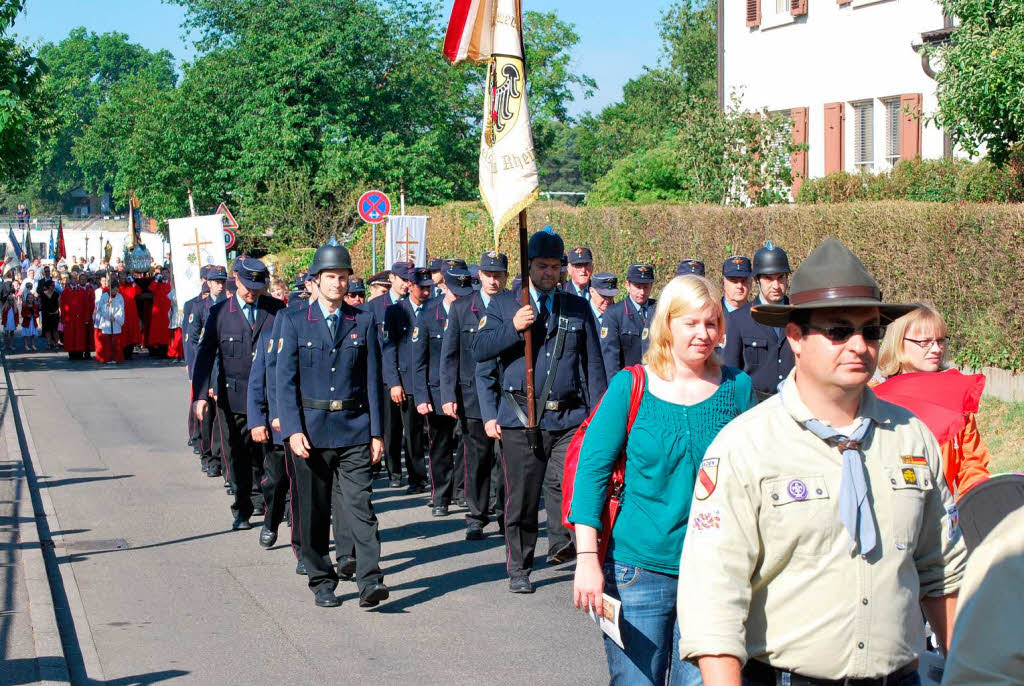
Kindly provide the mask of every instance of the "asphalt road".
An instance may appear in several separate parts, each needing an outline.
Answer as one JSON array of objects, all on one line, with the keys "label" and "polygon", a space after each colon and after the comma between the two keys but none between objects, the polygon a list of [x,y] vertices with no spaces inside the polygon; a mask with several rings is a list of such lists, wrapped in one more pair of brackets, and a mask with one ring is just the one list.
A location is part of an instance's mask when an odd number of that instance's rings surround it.
[{"label": "asphalt road", "polygon": [[[483,542],[465,542],[463,509],[446,518],[431,518],[424,496],[408,496],[378,480],[374,503],[381,523],[382,565],[392,598],[373,611],[359,610],[355,583],[342,583],[338,590],[345,604],[335,609],[318,609],[295,564],[283,526],[278,546],[266,552],[257,545],[259,526],[248,532],[230,532],[229,501],[219,479],[206,478],[185,440],[187,381],[183,365],[145,359],[116,366],[69,361],[62,354],[9,355],[22,415],[33,436],[39,486],[48,490],[61,525],[64,546],[55,551],[81,602],[70,640],[69,665],[76,683],[146,684],[153,683],[268,685],[326,683],[555,685],[604,683],[607,677],[599,632],[587,617],[570,608],[572,565],[534,572],[535,595],[508,594],[503,540],[492,523]],[[547,546],[543,537],[538,547],[540,560]]]}]

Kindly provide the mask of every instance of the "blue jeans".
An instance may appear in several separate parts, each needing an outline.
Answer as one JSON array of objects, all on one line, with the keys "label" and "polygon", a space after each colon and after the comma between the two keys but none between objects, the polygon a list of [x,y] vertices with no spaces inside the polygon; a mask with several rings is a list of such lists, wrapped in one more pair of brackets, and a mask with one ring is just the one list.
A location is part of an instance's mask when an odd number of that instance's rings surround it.
[{"label": "blue jeans", "polygon": [[633,686],[645,684],[656,686],[701,686],[702,682],[699,668],[690,663],[681,661],[678,654],[679,632],[677,621],[677,577],[664,574],[607,559],[604,565],[605,592],[622,602],[620,624],[624,650],[605,636],[604,640],[611,685]]}]

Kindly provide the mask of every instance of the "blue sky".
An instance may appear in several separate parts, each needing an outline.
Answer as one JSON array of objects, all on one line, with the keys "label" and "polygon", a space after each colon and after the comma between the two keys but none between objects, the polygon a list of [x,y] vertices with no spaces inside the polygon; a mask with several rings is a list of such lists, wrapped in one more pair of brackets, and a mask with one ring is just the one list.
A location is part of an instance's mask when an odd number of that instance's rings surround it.
[{"label": "blue sky", "polygon": [[[581,39],[574,55],[579,69],[596,79],[599,89],[591,100],[576,102],[570,110],[575,114],[590,110],[595,111],[620,99],[622,87],[628,79],[640,73],[644,65],[654,65],[658,56],[659,42],[656,25],[662,9],[670,5],[669,0],[636,0],[628,4],[617,0],[524,0],[524,10],[557,11],[560,17],[575,24]],[[180,60],[189,60],[194,54],[180,27],[185,12],[179,7],[165,4],[157,0],[27,0],[26,9],[15,24],[15,32],[22,38],[31,41],[58,41],[74,27],[83,26],[99,33],[116,30],[128,33],[133,40],[152,50],[168,49]],[[446,0],[445,17],[453,2]]]}]

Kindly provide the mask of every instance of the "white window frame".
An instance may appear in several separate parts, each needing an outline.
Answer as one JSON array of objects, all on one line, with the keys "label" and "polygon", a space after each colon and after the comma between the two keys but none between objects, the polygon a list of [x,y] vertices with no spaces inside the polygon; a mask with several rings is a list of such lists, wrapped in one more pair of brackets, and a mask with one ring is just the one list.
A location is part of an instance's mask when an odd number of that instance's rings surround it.
[{"label": "white window frame", "polygon": [[779,0],[761,0],[761,15],[762,19],[760,27],[761,30],[766,30],[795,23],[797,19],[791,15],[789,8],[789,2],[786,2],[786,12],[777,12],[777,3]]},{"label": "white window frame", "polygon": [[[903,108],[899,95],[879,99],[883,106],[884,127],[883,158],[888,168],[893,168],[900,159]],[[895,106],[895,127],[890,117],[893,113],[890,106]]]},{"label": "white window frame", "polygon": [[878,4],[886,2],[898,2],[898,0],[852,0],[851,4],[851,8],[855,8],[854,9],[871,5]]},{"label": "white window frame", "polygon": [[[849,102],[852,116],[851,121],[852,152],[851,159],[854,173],[873,173],[876,169],[877,163],[875,159],[877,155],[876,144],[874,132],[875,126],[875,111],[873,98]],[[870,112],[866,121],[870,128],[871,140],[866,149],[872,158],[868,160],[860,159],[859,155],[861,147],[858,135],[858,128],[859,112],[861,107],[870,107]]]}]

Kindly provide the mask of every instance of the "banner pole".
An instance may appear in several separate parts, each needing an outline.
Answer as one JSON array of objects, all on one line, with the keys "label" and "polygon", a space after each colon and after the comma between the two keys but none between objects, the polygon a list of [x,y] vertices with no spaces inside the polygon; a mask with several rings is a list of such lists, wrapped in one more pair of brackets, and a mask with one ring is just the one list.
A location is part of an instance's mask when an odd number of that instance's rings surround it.
[{"label": "banner pole", "polygon": [[[525,390],[527,409],[527,429],[536,427],[536,414],[532,326],[523,331],[525,347]],[[527,214],[525,209],[518,214],[518,233],[519,237],[521,286],[521,305],[530,306],[530,284],[528,272],[528,255]]]},{"label": "banner pole", "polygon": [[376,224],[371,224],[372,236],[372,264],[371,273],[376,274],[377,272],[376,266],[377,264],[377,250],[376,246],[377,240]]}]

